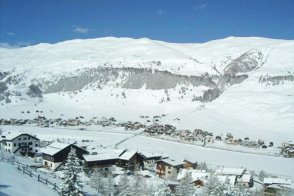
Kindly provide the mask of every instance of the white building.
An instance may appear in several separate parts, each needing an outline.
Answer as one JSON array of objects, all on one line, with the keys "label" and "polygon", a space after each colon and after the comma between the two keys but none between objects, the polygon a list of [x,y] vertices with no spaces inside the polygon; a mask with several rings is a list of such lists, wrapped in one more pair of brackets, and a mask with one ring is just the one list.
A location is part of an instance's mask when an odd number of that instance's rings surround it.
[{"label": "white building", "polygon": [[40,140],[34,136],[26,133],[18,132],[5,132],[1,134],[0,143],[0,148],[5,151],[13,153],[19,153],[23,155],[26,154],[31,155],[31,156],[38,152],[40,143]]}]

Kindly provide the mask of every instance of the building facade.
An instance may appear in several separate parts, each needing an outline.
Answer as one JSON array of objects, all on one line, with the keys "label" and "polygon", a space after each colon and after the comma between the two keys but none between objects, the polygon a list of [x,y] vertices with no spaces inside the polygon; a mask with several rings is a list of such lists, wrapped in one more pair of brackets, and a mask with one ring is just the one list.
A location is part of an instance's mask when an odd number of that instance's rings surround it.
[{"label": "building facade", "polygon": [[39,152],[40,141],[37,137],[26,133],[16,132],[9,132],[1,134],[1,139],[0,141],[1,145],[1,149],[3,149],[5,151],[12,153],[20,153],[18,154],[33,156],[34,154]]}]

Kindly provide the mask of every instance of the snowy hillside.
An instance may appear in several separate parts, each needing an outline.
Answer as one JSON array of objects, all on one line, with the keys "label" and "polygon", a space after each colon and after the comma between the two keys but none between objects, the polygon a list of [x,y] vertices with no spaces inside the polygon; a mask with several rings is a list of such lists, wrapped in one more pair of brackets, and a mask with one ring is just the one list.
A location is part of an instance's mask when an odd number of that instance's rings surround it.
[{"label": "snowy hillside", "polygon": [[201,128],[218,134],[230,132],[235,135],[242,137],[253,137],[276,141],[294,140],[294,41],[265,39],[256,37],[244,38],[231,37],[200,44],[179,44],[145,39],[118,38],[108,37],[107,38],[67,41],[54,44],[40,44],[23,48],[12,49],[0,48],[0,118],[34,118],[38,115],[35,111],[43,111],[42,115],[50,118],[83,116],[89,118],[96,116],[114,117],[120,120],[129,120],[144,121],[138,116],[166,114],[161,123],[169,123],[181,128]]}]

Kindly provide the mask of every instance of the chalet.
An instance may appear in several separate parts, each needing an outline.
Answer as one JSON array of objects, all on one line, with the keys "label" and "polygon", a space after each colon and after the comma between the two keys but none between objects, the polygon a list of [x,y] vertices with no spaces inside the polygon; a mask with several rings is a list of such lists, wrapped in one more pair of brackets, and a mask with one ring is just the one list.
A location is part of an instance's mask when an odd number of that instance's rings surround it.
[{"label": "chalet", "polygon": [[232,187],[234,187],[237,182],[237,177],[234,175],[229,176],[225,175],[218,175],[216,176],[218,180],[222,183],[225,183]]},{"label": "chalet", "polygon": [[5,132],[1,134],[0,143],[0,148],[4,150],[5,151],[13,153],[18,153],[24,155],[34,156],[38,151],[40,145],[40,141],[37,137],[26,133],[18,132]]},{"label": "chalet", "polygon": [[197,163],[190,160],[184,159],[183,164],[183,168],[188,169],[193,169],[197,168]]},{"label": "chalet", "polygon": [[246,170],[243,168],[226,168],[222,167],[224,168],[220,168],[215,171],[215,174],[219,175],[230,176],[235,176],[239,178],[241,178],[245,172]]},{"label": "chalet", "polygon": [[162,159],[162,155],[157,153],[141,152],[139,152],[144,158],[145,163],[148,163],[161,160]]},{"label": "chalet", "polygon": [[43,166],[48,169],[53,170],[54,170],[60,166],[63,161],[67,158],[69,151],[70,153],[71,148],[74,148],[76,151],[77,157],[82,160],[83,158],[82,154],[87,154],[89,153],[85,150],[73,144],[69,144],[58,142],[53,142],[53,143],[49,145],[43,149],[42,150],[43,156],[42,154],[43,160]]},{"label": "chalet", "polygon": [[294,185],[290,179],[276,178],[264,178],[263,184],[265,188],[264,191],[265,195],[274,195],[280,191],[281,190],[283,190],[289,192],[289,195],[293,195],[294,193]]},{"label": "chalet", "polygon": [[134,171],[134,170],[138,170],[139,168],[143,169],[144,167],[144,158],[141,154],[136,151],[132,151],[126,150],[121,154],[119,155],[119,159],[117,165],[117,166],[122,167],[126,169]]},{"label": "chalet", "polygon": [[177,161],[170,159],[164,159],[159,161],[158,160],[156,170],[157,175],[161,178],[169,178],[176,177],[181,167],[182,169],[183,167],[183,161]]},{"label": "chalet", "polygon": [[99,151],[97,152],[93,152],[90,154],[84,154],[83,157],[88,168],[93,169],[101,169],[108,170],[111,166],[116,165],[119,159],[119,155],[123,153],[124,151],[125,150],[111,149],[99,149]]},{"label": "chalet", "polygon": [[136,151],[125,150],[111,149],[99,149],[99,152],[92,153],[91,155],[83,155],[83,159],[84,158],[86,163],[89,168],[94,169],[96,168],[108,170],[111,166],[115,165],[133,171],[144,167],[144,158],[141,154]]},{"label": "chalet", "polygon": [[207,181],[210,175],[210,174],[205,171],[205,170],[187,169],[180,169],[180,171],[177,177],[177,180],[180,181],[184,178],[186,177],[184,176],[190,175],[192,180],[192,182],[195,186],[200,187],[204,186],[204,185]]},{"label": "chalet", "polygon": [[294,143],[292,142],[286,142],[282,144],[282,154],[286,157],[294,157]]},{"label": "chalet", "polygon": [[237,179],[239,185],[243,186],[244,187],[249,188],[253,187],[253,178],[251,174],[249,173],[245,173],[242,177]]}]

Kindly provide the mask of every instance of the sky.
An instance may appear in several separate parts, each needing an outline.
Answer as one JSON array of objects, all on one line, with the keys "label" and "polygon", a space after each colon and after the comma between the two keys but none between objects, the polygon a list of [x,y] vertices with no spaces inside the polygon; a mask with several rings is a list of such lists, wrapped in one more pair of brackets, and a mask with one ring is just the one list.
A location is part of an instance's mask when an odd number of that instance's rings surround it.
[{"label": "sky", "polygon": [[246,37],[251,36],[293,40],[294,38],[294,0],[0,0],[0,46],[8,47],[12,47],[32,45],[44,42],[49,43],[55,43],[67,40],[74,39],[96,38],[103,37],[122,37],[141,38],[145,37],[151,39],[180,43],[200,43],[232,36]]}]

